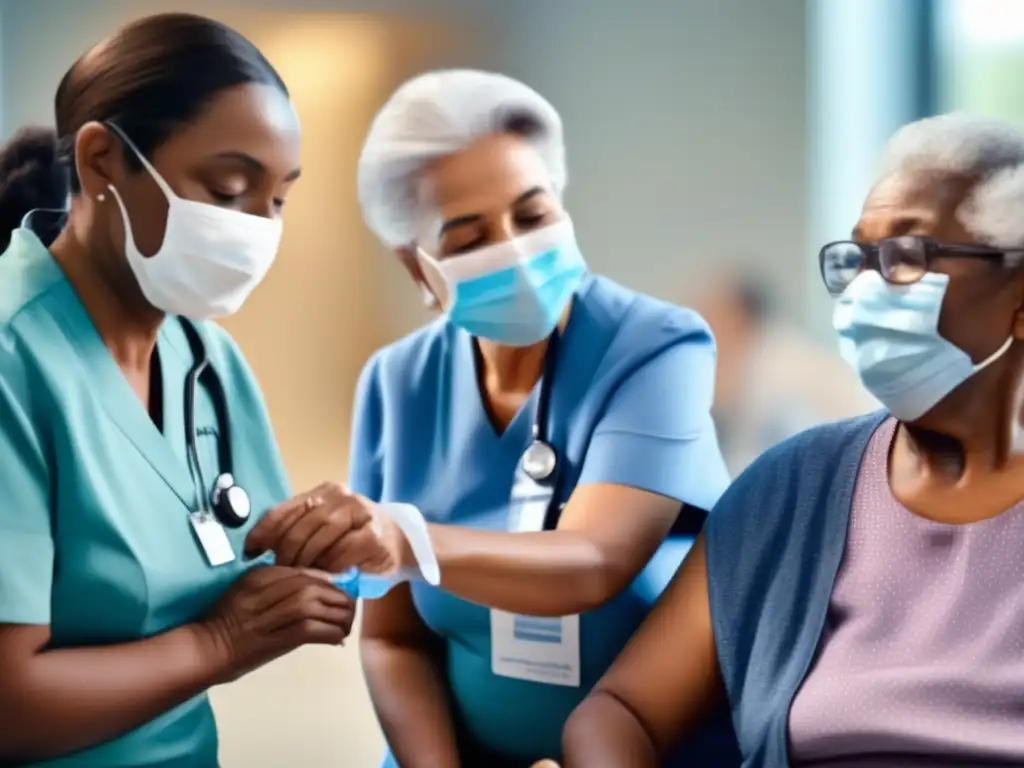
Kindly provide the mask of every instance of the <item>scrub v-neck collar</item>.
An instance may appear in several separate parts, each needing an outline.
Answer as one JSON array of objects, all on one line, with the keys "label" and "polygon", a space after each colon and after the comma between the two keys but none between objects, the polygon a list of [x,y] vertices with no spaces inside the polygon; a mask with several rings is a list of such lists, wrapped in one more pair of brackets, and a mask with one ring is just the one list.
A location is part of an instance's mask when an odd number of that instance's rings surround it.
[{"label": "scrub v-neck collar", "polygon": [[[468,413],[470,425],[486,435],[486,439],[493,444],[521,451],[529,442],[536,414],[542,380],[542,376],[538,378],[523,403],[503,430],[498,429],[486,404],[482,383],[482,359],[478,350],[476,340],[468,333],[453,325],[451,329],[454,336],[454,365],[451,410],[457,421],[461,421],[460,415]],[[562,368],[571,347],[574,323],[573,318],[581,309],[578,304],[583,289],[589,287],[589,280],[573,297],[573,306],[561,335],[557,351],[559,358],[555,369]],[[552,420],[549,403],[548,422]],[[559,378],[556,371],[555,380]]]},{"label": "scrub v-neck collar", "polygon": [[[92,320],[70,283],[65,280],[61,289],[53,294],[51,304],[56,319],[64,332],[71,357],[77,361],[80,375],[88,382],[88,389],[118,427],[187,508],[194,509],[196,502],[196,491],[186,464],[177,455],[167,437],[157,427],[104,343]],[[178,390],[168,380],[169,357],[164,353],[161,367],[165,422],[171,408],[167,408],[168,399]],[[166,343],[166,330],[162,326],[159,341]]]},{"label": "scrub v-neck collar", "polygon": [[502,431],[497,428],[486,404],[482,387],[479,355],[474,338],[460,328],[453,327],[455,338],[453,401],[451,405],[455,415],[460,413],[468,415],[468,423],[484,434],[489,442],[496,445],[520,447],[530,432],[540,382],[535,383],[528,396]]}]

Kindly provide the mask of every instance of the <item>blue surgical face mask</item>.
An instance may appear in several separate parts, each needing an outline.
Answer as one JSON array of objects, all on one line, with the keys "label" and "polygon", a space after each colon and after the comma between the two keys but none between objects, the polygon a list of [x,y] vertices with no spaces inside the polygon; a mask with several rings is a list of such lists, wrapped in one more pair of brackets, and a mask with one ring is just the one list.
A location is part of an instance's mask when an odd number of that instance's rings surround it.
[{"label": "blue surgical face mask", "polygon": [[[437,260],[420,250],[420,259],[437,280],[443,281],[446,295],[445,308],[452,323],[474,336],[517,347],[529,346],[545,339],[554,331],[572,297],[586,275],[587,268],[576,241],[571,221],[566,220],[522,236],[468,253]],[[435,282],[428,273],[428,282]]]},{"label": "blue surgical face mask", "polygon": [[869,270],[858,275],[838,299],[834,310],[833,323],[839,335],[840,354],[859,375],[866,388],[899,419],[911,422],[921,417],[961,384],[1005,354],[1013,340],[1012,336],[986,360],[975,364],[969,355],[941,336],[938,329],[939,317],[949,281],[948,275],[927,272],[919,282],[907,285],[890,285],[877,271]]}]

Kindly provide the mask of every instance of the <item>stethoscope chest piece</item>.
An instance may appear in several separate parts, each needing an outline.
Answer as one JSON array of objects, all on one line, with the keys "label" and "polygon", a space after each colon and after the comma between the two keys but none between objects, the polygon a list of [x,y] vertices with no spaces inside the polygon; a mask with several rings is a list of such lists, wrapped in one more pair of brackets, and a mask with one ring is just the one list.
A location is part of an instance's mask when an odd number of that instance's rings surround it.
[{"label": "stethoscope chest piece", "polygon": [[556,453],[553,447],[543,440],[534,440],[524,453],[521,460],[523,470],[533,481],[542,482],[549,479],[553,476],[556,467],[557,459]]},{"label": "stethoscope chest piece", "polygon": [[251,502],[248,493],[239,485],[235,481],[232,475],[228,473],[223,473],[217,479],[211,497],[214,514],[223,525],[230,528],[240,528],[249,520],[251,513]]}]

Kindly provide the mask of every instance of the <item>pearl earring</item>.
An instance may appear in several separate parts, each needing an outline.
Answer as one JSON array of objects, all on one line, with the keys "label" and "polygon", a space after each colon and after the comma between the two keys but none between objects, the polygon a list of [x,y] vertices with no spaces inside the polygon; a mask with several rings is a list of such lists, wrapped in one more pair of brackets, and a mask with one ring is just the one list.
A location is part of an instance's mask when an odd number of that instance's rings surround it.
[{"label": "pearl earring", "polygon": [[97,201],[101,202],[105,201],[106,197],[104,193],[101,193],[96,196]]}]

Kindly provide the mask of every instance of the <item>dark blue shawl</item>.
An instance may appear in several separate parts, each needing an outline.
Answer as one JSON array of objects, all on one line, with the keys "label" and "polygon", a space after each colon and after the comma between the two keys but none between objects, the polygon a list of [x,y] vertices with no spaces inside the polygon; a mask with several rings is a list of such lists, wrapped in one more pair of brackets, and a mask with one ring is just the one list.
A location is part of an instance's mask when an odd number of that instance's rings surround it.
[{"label": "dark blue shawl", "polygon": [[886,414],[880,413],[813,428],[769,450],[741,475],[724,494],[708,518],[705,528],[710,603],[718,656],[745,768],[785,768],[788,764],[788,720],[790,705],[812,662],[824,625],[834,582],[844,551],[855,483],[866,445]]}]

